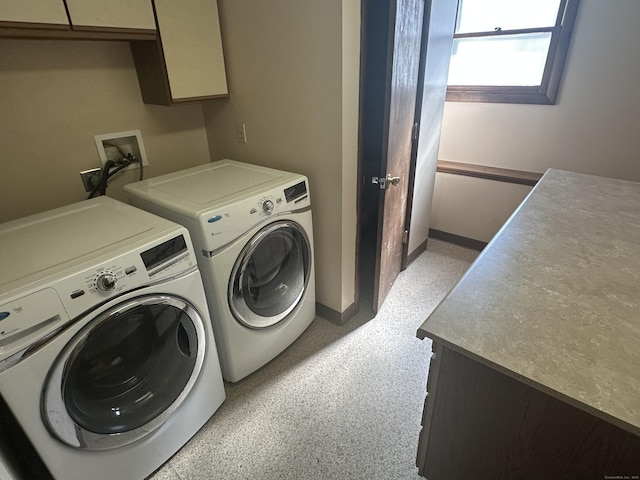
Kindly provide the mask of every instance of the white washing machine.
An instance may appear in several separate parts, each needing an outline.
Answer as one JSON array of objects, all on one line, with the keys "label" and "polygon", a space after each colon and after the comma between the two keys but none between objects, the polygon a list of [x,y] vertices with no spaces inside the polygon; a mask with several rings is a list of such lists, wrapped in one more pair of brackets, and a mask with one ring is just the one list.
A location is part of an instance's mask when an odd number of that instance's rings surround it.
[{"label": "white washing machine", "polygon": [[230,382],[237,382],[273,359],[299,337],[315,318],[315,287],[311,204],[307,178],[301,175],[230,160],[223,160],[128,185],[123,188],[130,194],[134,205],[184,225],[189,229],[196,249],[219,350],[223,377]]},{"label": "white washing machine", "polygon": [[100,197],[0,225],[0,394],[3,404],[54,478],[62,480],[143,479],[161,466],[203,426],[225,400],[224,387],[201,278],[188,232],[184,227],[107,197]]}]

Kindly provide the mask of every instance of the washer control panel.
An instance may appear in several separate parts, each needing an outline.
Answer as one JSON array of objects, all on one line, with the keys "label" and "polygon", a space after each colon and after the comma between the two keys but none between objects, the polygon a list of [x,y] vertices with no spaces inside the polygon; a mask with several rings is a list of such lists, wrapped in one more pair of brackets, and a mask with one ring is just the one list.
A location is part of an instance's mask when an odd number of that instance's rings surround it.
[{"label": "washer control panel", "polygon": [[184,235],[180,234],[167,239],[140,251],[128,253],[117,257],[106,263],[95,266],[59,282],[56,288],[65,307],[72,317],[108,299],[138,288],[156,280],[179,273],[196,265],[195,257],[191,246],[187,242]]}]

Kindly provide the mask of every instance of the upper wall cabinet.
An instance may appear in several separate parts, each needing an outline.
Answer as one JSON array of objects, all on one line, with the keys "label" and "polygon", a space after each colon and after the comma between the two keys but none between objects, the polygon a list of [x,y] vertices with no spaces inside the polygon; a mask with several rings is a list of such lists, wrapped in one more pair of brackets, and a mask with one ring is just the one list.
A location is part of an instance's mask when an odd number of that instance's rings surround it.
[{"label": "upper wall cabinet", "polygon": [[105,29],[111,30],[116,29],[155,30],[156,27],[151,0],[110,0],[106,2],[102,0],[65,0],[67,5],[72,26],[76,30],[99,31]]},{"label": "upper wall cabinet", "polygon": [[174,103],[223,97],[228,94],[218,11],[217,0],[111,0],[107,2],[100,0],[0,0],[0,38],[27,38],[105,40],[125,40],[130,41],[144,103],[170,105]]},{"label": "upper wall cabinet", "polygon": [[159,32],[167,68],[173,101],[195,97],[205,97],[228,94],[217,3],[213,0],[193,0],[178,2],[174,0],[155,0],[155,5]]},{"label": "upper wall cabinet", "polygon": [[45,24],[51,28],[69,28],[69,22],[63,0],[0,0],[0,22],[12,22],[33,24],[28,27],[36,27],[40,24]]},{"label": "upper wall cabinet", "polygon": [[173,103],[222,97],[228,94],[218,11],[216,0],[184,0],[180,2],[173,0],[153,0],[160,42],[135,42],[131,43],[144,102],[154,104],[169,105]]},{"label": "upper wall cabinet", "polygon": [[98,0],[0,0],[0,38],[33,38],[105,40],[147,40],[152,41],[157,38],[156,25],[151,0],[112,0],[105,2]]}]

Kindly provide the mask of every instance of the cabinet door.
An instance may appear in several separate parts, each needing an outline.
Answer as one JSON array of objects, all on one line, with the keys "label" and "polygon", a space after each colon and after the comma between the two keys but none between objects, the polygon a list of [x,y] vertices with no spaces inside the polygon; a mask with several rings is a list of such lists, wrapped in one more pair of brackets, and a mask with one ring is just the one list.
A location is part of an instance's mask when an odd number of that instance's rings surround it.
[{"label": "cabinet door", "polygon": [[72,25],[75,30],[129,29],[144,30],[155,30],[156,28],[151,0],[111,0],[106,2],[101,0],[66,0]]},{"label": "cabinet door", "polygon": [[155,0],[154,4],[171,94],[172,101],[187,100],[202,97],[222,96],[228,93],[217,4],[216,0],[185,0],[178,2],[174,0]]},{"label": "cabinet door", "polygon": [[55,25],[62,25],[69,26],[69,21],[65,9],[63,0],[0,0],[0,21],[7,22],[20,22],[37,23]]}]

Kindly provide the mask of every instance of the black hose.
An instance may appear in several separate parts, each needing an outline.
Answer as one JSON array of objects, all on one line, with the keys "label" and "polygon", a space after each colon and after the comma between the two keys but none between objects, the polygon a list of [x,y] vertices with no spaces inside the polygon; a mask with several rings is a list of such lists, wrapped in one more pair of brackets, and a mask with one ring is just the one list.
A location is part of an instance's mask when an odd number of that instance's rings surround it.
[{"label": "black hose", "polygon": [[117,163],[111,160],[106,161],[101,171],[100,180],[97,185],[96,184],[87,198],[90,199],[97,195],[105,195],[107,187],[108,181],[111,177],[119,172],[133,163],[138,163],[139,167],[139,179],[143,180],[143,166],[142,161],[130,153],[117,162]]}]

